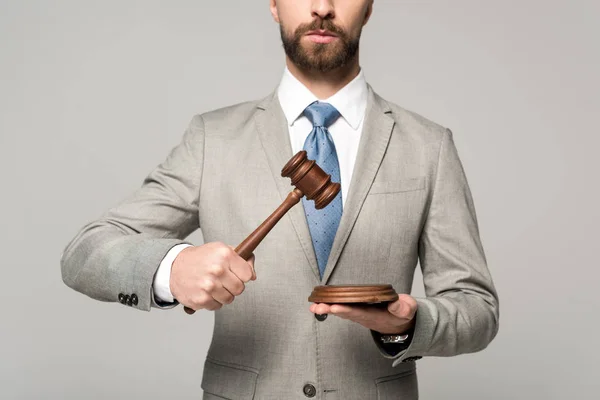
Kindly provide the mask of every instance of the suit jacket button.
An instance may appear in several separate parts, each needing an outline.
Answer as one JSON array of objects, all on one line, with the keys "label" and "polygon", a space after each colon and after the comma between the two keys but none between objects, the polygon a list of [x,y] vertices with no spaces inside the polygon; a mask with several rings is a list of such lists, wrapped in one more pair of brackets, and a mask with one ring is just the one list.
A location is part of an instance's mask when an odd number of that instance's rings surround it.
[{"label": "suit jacket button", "polygon": [[119,293],[118,295],[118,299],[121,304],[125,304],[125,297],[123,293]]},{"label": "suit jacket button", "polygon": [[321,321],[321,322],[326,320],[328,315],[329,314],[315,314],[315,318],[319,321]]},{"label": "suit jacket button", "polygon": [[306,397],[311,398],[315,396],[316,394],[316,388],[311,384],[306,384],[303,388],[303,392]]},{"label": "suit jacket button", "polygon": [[135,293],[133,294],[132,294],[130,299],[132,304],[136,306],[138,305],[138,297]]},{"label": "suit jacket button", "polygon": [[124,294],[122,303],[126,305],[129,304],[130,300],[130,296],[128,294]]}]

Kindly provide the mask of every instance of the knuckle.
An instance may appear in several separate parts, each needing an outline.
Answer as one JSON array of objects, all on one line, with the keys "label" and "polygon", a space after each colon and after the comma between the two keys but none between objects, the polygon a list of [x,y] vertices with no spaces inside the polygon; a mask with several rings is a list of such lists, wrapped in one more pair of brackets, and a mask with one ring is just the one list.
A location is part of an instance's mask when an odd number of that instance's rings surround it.
[{"label": "knuckle", "polygon": [[212,266],[211,264],[210,270],[211,274],[218,277],[222,276],[225,272],[225,267],[221,264],[213,264]]},{"label": "knuckle", "polygon": [[214,246],[218,249],[219,249],[226,246],[226,244],[221,241],[215,241],[211,243],[214,245],[212,246]]},{"label": "knuckle", "polygon": [[233,252],[233,251],[230,247],[223,243],[219,243],[219,247],[217,251],[220,256],[224,259],[228,259],[231,255]]},{"label": "knuckle", "polygon": [[216,287],[216,283],[211,278],[207,278],[202,281],[201,288],[207,292],[212,292]]}]

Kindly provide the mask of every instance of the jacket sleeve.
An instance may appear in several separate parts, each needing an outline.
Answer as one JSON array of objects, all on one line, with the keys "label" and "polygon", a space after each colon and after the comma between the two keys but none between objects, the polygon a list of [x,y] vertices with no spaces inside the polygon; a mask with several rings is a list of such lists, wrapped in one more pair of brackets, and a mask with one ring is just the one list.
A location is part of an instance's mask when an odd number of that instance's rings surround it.
[{"label": "jacket sleeve", "polygon": [[187,242],[183,239],[199,228],[198,214],[199,192],[202,170],[204,143],[204,129],[202,117],[198,115],[192,119],[179,144],[172,149],[165,159],[146,176],[141,186],[128,197],[95,220],[85,224],[64,248],[60,261],[63,281],[71,288],[97,300],[109,302],[117,301],[141,310],[148,311],[153,307],[172,307],[176,304],[165,304],[155,299],[152,287],[153,279],[161,261],[172,247]]},{"label": "jacket sleeve", "polygon": [[442,136],[429,209],[419,241],[419,256],[426,297],[416,299],[418,304],[413,340],[407,350],[393,361],[393,365],[427,356],[451,356],[479,351],[485,348],[497,334],[499,325],[499,305],[498,296],[491,277],[480,238],[475,208],[465,173],[454,143],[452,132],[447,128]]}]

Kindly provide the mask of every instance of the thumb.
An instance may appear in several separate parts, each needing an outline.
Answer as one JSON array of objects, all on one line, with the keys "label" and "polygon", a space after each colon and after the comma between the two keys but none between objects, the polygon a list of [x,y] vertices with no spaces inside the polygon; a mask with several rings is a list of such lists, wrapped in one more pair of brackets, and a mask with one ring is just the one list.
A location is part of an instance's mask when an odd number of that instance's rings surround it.
[{"label": "thumb", "polygon": [[407,319],[412,319],[416,313],[417,305],[416,299],[409,295],[405,294],[400,294],[398,300],[388,305],[388,311],[395,316],[400,318]]},{"label": "thumb", "polygon": [[[252,271],[252,275],[253,273],[251,280],[256,280],[256,274],[254,265],[255,257],[253,252],[248,260],[245,260],[251,265]],[[231,245],[228,246],[235,251],[235,247]]]},{"label": "thumb", "polygon": [[402,308],[401,300],[399,299],[393,302],[388,305],[388,311],[392,314],[398,317]]}]

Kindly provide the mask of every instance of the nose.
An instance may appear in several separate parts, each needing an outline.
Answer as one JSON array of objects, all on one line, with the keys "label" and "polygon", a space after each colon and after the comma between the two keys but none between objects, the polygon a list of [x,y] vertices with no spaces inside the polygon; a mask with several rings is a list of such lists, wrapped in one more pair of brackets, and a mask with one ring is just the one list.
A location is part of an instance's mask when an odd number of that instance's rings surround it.
[{"label": "nose", "polygon": [[311,7],[311,13],[313,17],[318,17],[322,19],[328,19],[334,18],[335,14],[334,11],[333,0],[313,0]]}]

